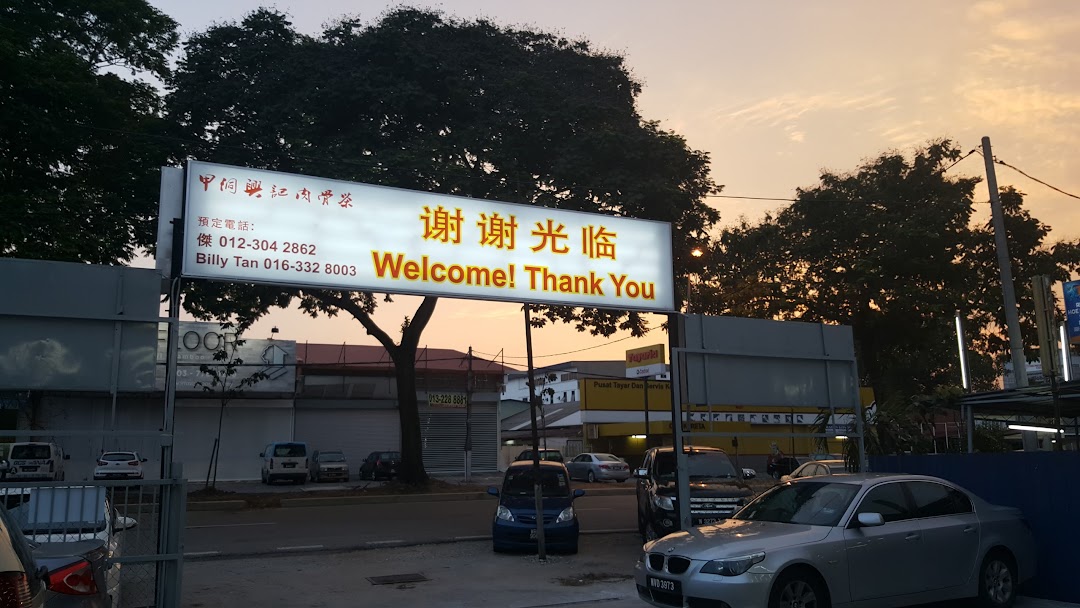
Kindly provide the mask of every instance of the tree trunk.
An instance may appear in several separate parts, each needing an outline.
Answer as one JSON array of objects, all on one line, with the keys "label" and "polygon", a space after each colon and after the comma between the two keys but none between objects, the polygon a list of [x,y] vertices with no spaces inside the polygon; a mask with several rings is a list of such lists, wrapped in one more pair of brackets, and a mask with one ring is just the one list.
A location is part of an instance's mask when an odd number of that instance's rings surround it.
[{"label": "tree trunk", "polygon": [[400,481],[407,484],[416,485],[426,482],[428,478],[423,462],[422,438],[416,390],[416,376],[415,351],[410,353],[398,351],[394,357],[399,415],[401,450],[402,456],[398,471]]}]

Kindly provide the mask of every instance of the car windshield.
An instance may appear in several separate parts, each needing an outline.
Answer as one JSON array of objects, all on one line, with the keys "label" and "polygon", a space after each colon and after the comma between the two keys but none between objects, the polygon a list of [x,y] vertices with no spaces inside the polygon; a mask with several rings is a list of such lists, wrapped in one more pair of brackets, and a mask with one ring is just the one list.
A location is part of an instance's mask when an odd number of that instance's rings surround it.
[{"label": "car windshield", "polygon": [[859,486],[853,484],[810,481],[801,482],[777,486],[763,494],[740,511],[734,518],[741,520],[824,526],[836,526],[859,490]]},{"label": "car windshield", "polygon": [[[521,467],[509,470],[504,483],[504,494],[511,496],[534,496],[534,477],[532,468],[526,467]],[[541,483],[542,497],[564,497],[569,495],[570,490],[567,478],[563,471],[544,467],[541,471]]]},{"label": "car windshield", "polygon": [[49,445],[17,445],[12,447],[9,457],[12,459],[47,459],[51,458],[51,451]]},{"label": "car windshield", "polygon": [[[703,481],[713,479],[737,478],[736,470],[725,453],[710,451],[692,451],[687,454],[689,478],[691,480]],[[674,451],[658,452],[656,463],[657,476],[661,479],[674,480],[676,471],[676,456]]]},{"label": "car windshield", "polygon": [[123,453],[115,452],[113,453],[106,453],[101,456],[99,460],[106,461],[129,461],[137,459],[134,453]]},{"label": "car windshield", "polygon": [[282,457],[280,458],[294,457],[293,458],[306,456],[306,447],[302,444],[280,444],[275,446],[274,453],[274,457]]},{"label": "car windshield", "polygon": [[622,462],[618,458],[611,454],[597,454],[593,455],[600,461],[609,462]]},{"label": "car windshield", "polygon": [[346,457],[341,453],[337,453],[328,452],[320,454],[320,462],[344,462]]}]

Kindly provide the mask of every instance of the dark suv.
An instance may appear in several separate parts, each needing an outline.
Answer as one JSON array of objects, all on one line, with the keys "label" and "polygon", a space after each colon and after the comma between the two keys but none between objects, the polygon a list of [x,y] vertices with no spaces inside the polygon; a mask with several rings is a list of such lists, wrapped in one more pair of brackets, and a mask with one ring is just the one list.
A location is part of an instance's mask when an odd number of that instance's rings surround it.
[{"label": "dark suv", "polygon": [[398,472],[398,468],[401,458],[400,452],[396,451],[376,451],[370,453],[360,466],[359,471],[360,480],[369,479],[373,481],[381,478],[390,479],[397,476]]},{"label": "dark suv", "polygon": [[[693,526],[707,525],[730,517],[753,497],[753,493],[722,449],[708,447],[688,446],[683,449],[687,453],[690,488],[690,509]],[[638,528],[646,542],[680,530],[676,476],[677,467],[676,454],[672,447],[659,447],[647,450],[641,467],[634,473],[637,480],[637,510]]]}]

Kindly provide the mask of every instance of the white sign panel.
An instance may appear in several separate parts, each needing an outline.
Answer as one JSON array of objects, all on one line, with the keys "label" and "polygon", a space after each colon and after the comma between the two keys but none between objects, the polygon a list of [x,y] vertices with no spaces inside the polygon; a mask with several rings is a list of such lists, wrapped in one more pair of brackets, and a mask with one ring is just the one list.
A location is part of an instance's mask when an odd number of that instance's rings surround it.
[{"label": "white sign panel", "polygon": [[494,300],[655,311],[674,311],[670,223],[658,222],[451,196],[192,161],[187,174],[183,275],[218,280]]},{"label": "white sign panel", "polygon": [[[237,337],[232,329],[223,331],[218,323],[194,322],[181,321],[179,326],[177,392],[203,391],[201,384],[210,385],[211,377],[201,372],[201,364],[220,368],[223,364],[213,358],[220,349],[227,349],[231,358],[241,359],[243,364],[229,382],[233,385],[257,372],[264,374],[263,379],[243,391],[247,394],[260,393],[294,393],[296,378],[296,341],[242,338],[243,345],[237,345]],[[159,390],[165,390],[165,359],[167,351],[167,334],[163,330],[159,335],[156,381]]]}]

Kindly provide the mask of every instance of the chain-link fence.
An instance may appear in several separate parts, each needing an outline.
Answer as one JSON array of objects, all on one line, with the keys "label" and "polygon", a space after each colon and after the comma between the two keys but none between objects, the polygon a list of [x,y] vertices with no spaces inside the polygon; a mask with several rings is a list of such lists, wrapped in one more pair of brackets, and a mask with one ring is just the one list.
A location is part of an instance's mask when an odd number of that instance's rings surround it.
[{"label": "chain-link fence", "polygon": [[167,480],[46,482],[2,481],[0,491],[10,521],[30,541],[36,565],[47,570],[50,583],[45,606],[52,608],[75,606],[99,606],[117,608],[170,608],[178,605],[181,561],[180,535],[183,525],[185,482],[181,479]]}]

